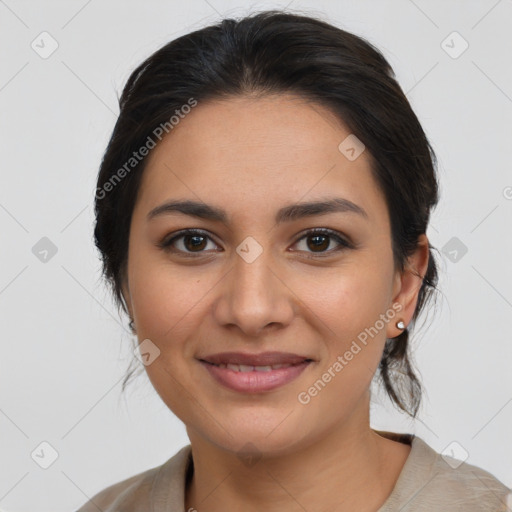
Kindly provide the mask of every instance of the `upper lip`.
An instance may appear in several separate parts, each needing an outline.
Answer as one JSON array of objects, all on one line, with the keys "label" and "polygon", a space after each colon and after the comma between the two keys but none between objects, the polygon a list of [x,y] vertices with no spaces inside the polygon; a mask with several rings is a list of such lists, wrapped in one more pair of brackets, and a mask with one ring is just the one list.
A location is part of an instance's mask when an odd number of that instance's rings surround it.
[{"label": "upper lip", "polygon": [[257,354],[253,354],[237,352],[223,352],[210,355],[199,358],[200,360],[215,364],[237,364],[257,366],[267,366],[281,364],[298,364],[306,361],[312,361],[312,358],[291,353],[279,352],[273,351],[275,352],[265,352]]}]

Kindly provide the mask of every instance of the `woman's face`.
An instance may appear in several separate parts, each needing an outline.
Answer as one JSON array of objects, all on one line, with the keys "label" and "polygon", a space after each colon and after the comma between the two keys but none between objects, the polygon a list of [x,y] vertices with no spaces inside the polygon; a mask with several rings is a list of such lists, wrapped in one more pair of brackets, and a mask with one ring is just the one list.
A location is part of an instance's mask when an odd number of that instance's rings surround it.
[{"label": "woman's face", "polygon": [[[144,342],[147,375],[164,402],[186,425],[189,434],[236,453],[250,442],[261,452],[280,453],[313,443],[343,425],[359,429],[367,417],[369,384],[380,360],[386,337],[398,336],[397,319],[411,320],[420,282],[413,288],[394,270],[389,219],[385,201],[371,175],[369,155],[349,137],[350,133],[326,109],[293,96],[275,96],[262,99],[239,98],[198,104],[149,154],[131,223],[127,278],[124,291],[140,342]],[[280,352],[300,356],[287,368],[285,359],[260,360],[261,364],[282,361],[282,369],[244,368],[212,366],[213,355],[228,352],[256,355],[266,352]],[[156,207],[179,200],[198,203],[201,208],[190,208],[188,213],[168,207],[150,216]],[[319,214],[321,207],[302,208],[303,204],[338,200],[338,207]],[[237,362],[234,356],[220,356],[220,361]],[[200,232],[177,236],[187,228]],[[306,235],[313,228],[324,231]],[[178,236],[165,247],[160,246]]]}]

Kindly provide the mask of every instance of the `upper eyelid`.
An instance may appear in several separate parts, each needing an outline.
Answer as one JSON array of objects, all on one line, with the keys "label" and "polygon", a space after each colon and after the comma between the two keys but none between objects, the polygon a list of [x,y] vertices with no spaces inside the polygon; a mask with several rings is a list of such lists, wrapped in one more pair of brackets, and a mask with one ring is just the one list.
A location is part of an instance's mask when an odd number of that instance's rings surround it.
[{"label": "upper eyelid", "polygon": [[204,236],[217,243],[214,236],[213,236],[207,231],[201,229],[195,228],[191,228],[187,229],[184,229],[165,237],[161,243],[161,245],[169,244],[173,241],[181,238],[185,236],[189,236],[198,235]]},{"label": "upper eyelid", "polygon": [[[311,236],[317,233],[321,235],[327,236],[335,240],[339,246],[347,248],[352,247],[353,244],[350,239],[342,233],[330,228],[322,228],[316,227],[314,228],[309,228],[300,232],[293,244],[294,245],[307,236]],[[212,241],[217,245],[219,245],[211,234],[205,230],[197,228],[189,228],[177,232],[168,237],[165,237],[159,245],[165,249],[171,247],[174,242],[186,236],[192,236],[195,234],[202,236],[204,236]],[[331,249],[323,252],[324,255],[335,251],[335,249]],[[194,254],[194,251],[177,251],[180,252],[185,252],[188,254]],[[206,251],[198,251],[197,254],[200,254]],[[341,240],[336,240],[337,237]],[[323,254],[320,251],[318,254]]]}]

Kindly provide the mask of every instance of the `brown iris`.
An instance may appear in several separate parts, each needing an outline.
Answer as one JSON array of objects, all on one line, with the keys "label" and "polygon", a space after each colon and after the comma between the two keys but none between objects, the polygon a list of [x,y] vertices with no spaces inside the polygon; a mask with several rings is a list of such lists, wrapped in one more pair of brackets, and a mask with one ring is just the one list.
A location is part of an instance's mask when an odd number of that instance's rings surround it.
[{"label": "brown iris", "polygon": [[[310,247],[308,242],[308,247],[310,248],[315,247],[313,248],[324,250],[328,248],[329,244],[329,237],[324,235],[312,235],[307,238],[310,240],[315,240],[314,245]],[[318,243],[320,242],[318,241],[322,239],[323,239],[323,242]]]}]

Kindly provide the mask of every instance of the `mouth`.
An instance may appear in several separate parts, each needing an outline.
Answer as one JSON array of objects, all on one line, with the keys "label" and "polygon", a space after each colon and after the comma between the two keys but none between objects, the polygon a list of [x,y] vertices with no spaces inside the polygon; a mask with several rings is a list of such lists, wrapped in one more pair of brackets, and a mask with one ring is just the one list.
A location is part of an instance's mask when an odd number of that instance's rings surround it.
[{"label": "mouth", "polygon": [[228,353],[218,354],[199,359],[200,363],[208,372],[215,382],[230,390],[245,393],[258,393],[270,391],[285,385],[298,377],[309,366],[315,361],[311,358],[290,354],[273,352],[255,355],[236,353]]},{"label": "mouth", "polygon": [[280,365],[294,365],[313,360],[311,357],[291,353],[274,351],[272,352],[265,352],[254,354],[239,352],[225,352],[213,354],[199,358],[202,361],[219,366],[222,365],[232,365],[264,368],[267,367],[277,367]]},{"label": "mouth", "polygon": [[305,359],[298,363],[293,364],[287,363],[288,364],[280,363],[282,364],[264,365],[251,365],[228,363],[223,363],[217,364],[209,362],[204,360],[199,360],[202,362],[220,368],[229,369],[233,371],[245,373],[254,371],[259,372],[267,372],[284,368],[289,368],[289,367],[302,365],[304,363],[309,363],[313,361],[312,359]]}]

